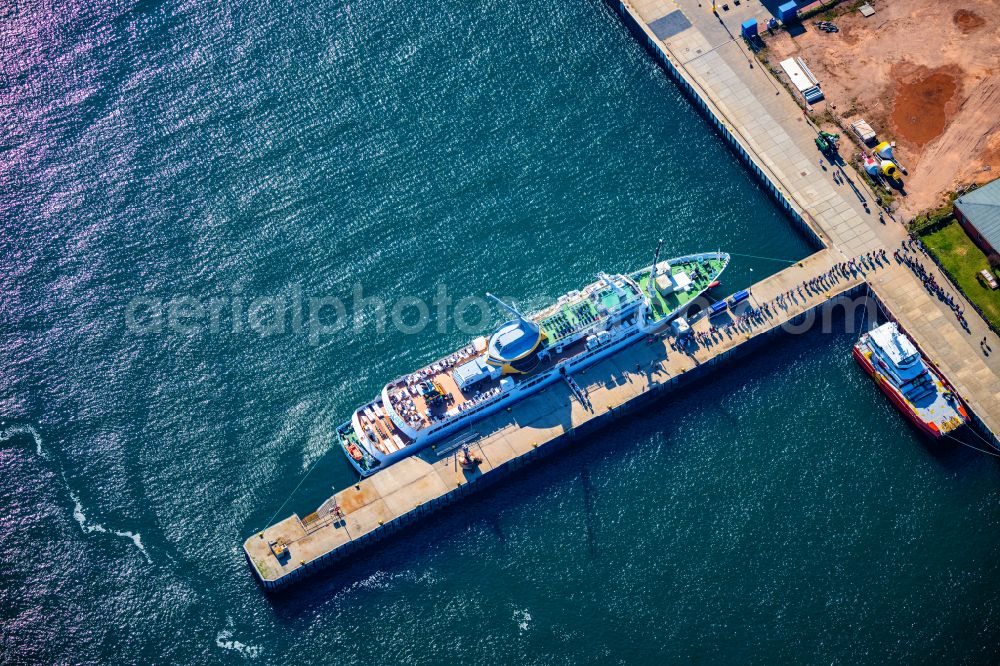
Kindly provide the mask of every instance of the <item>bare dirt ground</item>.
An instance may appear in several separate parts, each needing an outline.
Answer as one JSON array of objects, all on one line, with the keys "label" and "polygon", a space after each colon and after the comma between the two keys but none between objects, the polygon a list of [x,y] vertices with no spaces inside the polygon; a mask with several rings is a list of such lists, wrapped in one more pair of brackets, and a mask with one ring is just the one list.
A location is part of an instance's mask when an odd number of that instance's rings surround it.
[{"label": "bare dirt ground", "polygon": [[[783,32],[766,39],[772,66],[791,56],[801,56],[819,80],[827,99],[813,107],[818,114],[827,109],[841,119],[844,127],[857,118],[867,119],[881,139],[897,141],[896,158],[910,170],[899,210],[906,219],[941,203],[947,193],[967,183],[980,183],[1000,177],[1000,0],[873,0],[876,14],[867,19],[854,10],[832,19],[841,32],[828,34],[815,29],[814,19],[806,22],[807,31],[795,37]],[[850,3],[839,5],[846,10]]]}]

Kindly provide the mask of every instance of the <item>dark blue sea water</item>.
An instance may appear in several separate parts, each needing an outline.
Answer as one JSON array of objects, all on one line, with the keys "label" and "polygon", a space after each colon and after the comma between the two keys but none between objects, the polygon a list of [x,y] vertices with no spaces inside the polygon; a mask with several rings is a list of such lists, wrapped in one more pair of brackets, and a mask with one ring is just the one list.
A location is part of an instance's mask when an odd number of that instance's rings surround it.
[{"label": "dark blue sea water", "polygon": [[[439,516],[380,549],[277,599],[262,594],[244,561],[239,544],[276,514],[305,513],[356,477],[331,443],[332,430],[387,380],[454,349],[499,320],[496,312],[460,328],[453,306],[420,325],[418,305],[443,292],[455,302],[493,290],[528,309],[607,272],[647,266],[659,237],[668,255],[716,249],[791,262],[812,250],[602,2],[405,3],[392,0],[331,3],[84,2],[11,4],[0,21],[0,106],[5,134],[0,146],[0,471],[0,661],[7,663],[374,663],[781,662],[850,663],[993,661],[997,653],[1000,471],[993,460],[961,448],[932,446],[920,441],[850,361],[851,332],[791,337]],[[734,289],[783,265],[738,255],[724,279]]]}]

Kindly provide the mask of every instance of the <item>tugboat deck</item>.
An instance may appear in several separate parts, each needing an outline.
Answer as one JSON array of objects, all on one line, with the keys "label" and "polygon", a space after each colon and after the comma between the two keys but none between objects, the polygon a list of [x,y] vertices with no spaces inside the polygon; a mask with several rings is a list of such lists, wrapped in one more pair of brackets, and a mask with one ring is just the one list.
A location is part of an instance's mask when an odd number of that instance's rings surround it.
[{"label": "tugboat deck", "polygon": [[[655,289],[653,291],[654,318],[658,320],[683,307],[692,299],[709,287],[714,278],[699,278],[689,273],[692,287],[690,291],[682,291],[664,294]],[[637,281],[640,289],[648,295],[650,274],[649,270],[644,270]],[[710,274],[716,274],[726,265],[723,261],[716,259],[711,259],[705,262],[710,268]],[[671,275],[676,275],[690,270],[690,264],[671,265]]]}]

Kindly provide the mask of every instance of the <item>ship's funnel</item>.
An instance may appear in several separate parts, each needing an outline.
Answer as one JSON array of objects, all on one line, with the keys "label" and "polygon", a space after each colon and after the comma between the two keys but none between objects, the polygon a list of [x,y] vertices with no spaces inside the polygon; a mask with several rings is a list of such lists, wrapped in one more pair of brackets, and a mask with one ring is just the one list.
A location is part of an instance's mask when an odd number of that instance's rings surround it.
[{"label": "ship's funnel", "polygon": [[501,368],[503,374],[520,373],[529,371],[537,365],[538,360],[536,352],[543,339],[541,329],[537,323],[529,319],[522,318],[506,322],[489,338],[487,364]]},{"label": "ship's funnel", "polygon": [[873,159],[866,157],[864,159],[864,168],[868,174],[874,176],[878,175],[879,171],[879,166],[877,162]]}]

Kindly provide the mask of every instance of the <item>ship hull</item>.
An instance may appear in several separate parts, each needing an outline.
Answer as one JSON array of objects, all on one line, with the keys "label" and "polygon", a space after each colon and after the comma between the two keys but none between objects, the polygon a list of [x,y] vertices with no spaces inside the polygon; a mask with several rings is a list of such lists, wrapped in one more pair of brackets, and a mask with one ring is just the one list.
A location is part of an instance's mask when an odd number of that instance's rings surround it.
[{"label": "ship hull", "polygon": [[[899,391],[882,373],[877,370],[872,362],[859,346],[855,344],[852,354],[858,364],[875,382],[878,387],[889,399],[901,414],[909,420],[920,432],[934,440],[940,439],[944,434],[937,425],[922,418]],[[940,378],[930,370],[936,381],[940,382]],[[959,407],[960,414],[965,417],[964,408]]]},{"label": "ship hull", "polygon": [[[346,432],[352,424],[356,434],[353,451],[351,441],[338,434],[339,443],[347,459],[363,478],[402,460],[423,451],[433,444],[446,440],[468,429],[486,417],[523,400],[567,376],[584,369],[666,327],[672,319],[687,312],[704,293],[718,284],[718,278],[729,263],[729,255],[722,253],[703,253],[668,260],[662,263],[669,268],[672,263],[678,276],[671,296],[664,296],[657,292],[657,303],[652,303],[650,266],[630,274],[618,276],[646,299],[646,315],[639,314],[637,310],[625,311],[615,320],[609,319],[609,325],[618,325],[622,328],[618,335],[591,348],[589,337],[586,352],[560,360],[556,365],[537,374],[520,380],[513,386],[494,396],[491,400],[449,423],[436,424],[431,432],[417,436],[407,433],[412,439],[405,445],[386,452],[361,441],[363,428],[359,420],[362,408],[356,410],[351,422],[340,426]],[[389,393],[390,386],[406,388],[397,380],[383,388],[380,404],[384,407],[393,405]],[[530,317],[539,322],[549,315],[542,311]],[[364,459],[358,461],[358,447],[364,450]],[[623,325],[631,311],[632,317],[627,328]],[[556,355],[562,352],[560,345],[554,345]],[[640,286],[637,282],[644,276],[646,281]],[[584,294],[591,288],[598,283],[584,288]],[[690,269],[684,265],[698,263]],[[605,282],[611,278],[602,274]]]}]

